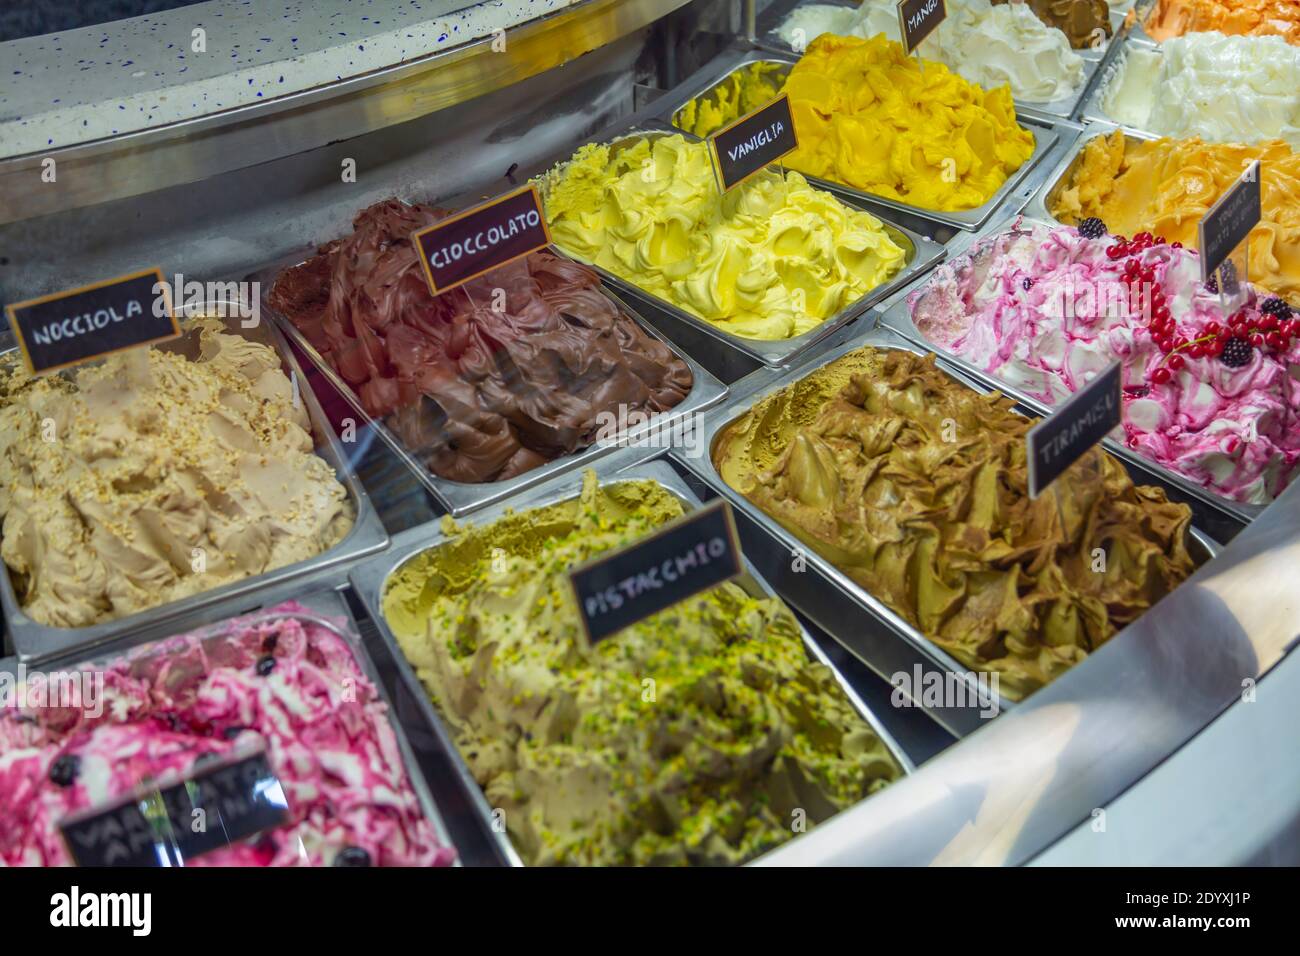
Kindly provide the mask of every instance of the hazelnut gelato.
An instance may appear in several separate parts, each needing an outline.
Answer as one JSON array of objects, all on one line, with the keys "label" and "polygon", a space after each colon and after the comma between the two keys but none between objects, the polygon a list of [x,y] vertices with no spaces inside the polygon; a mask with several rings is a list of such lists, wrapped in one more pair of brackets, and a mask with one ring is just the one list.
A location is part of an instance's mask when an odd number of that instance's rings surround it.
[{"label": "hazelnut gelato", "polygon": [[130,350],[62,375],[31,376],[20,365],[0,369],[0,515],[3,519],[2,554],[24,612],[40,624],[73,628],[118,618],[315,556],[342,540],[355,516],[333,469],[316,455],[305,408],[294,403],[292,386],[273,348],[221,331],[219,322],[204,320],[198,325],[199,353],[196,359],[158,348]]}]

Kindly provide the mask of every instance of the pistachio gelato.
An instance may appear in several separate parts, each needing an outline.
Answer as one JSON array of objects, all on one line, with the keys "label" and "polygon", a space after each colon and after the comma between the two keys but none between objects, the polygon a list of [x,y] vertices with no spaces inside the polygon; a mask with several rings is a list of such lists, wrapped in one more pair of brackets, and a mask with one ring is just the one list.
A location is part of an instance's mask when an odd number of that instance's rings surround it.
[{"label": "pistachio gelato", "polygon": [[442,715],[491,806],[503,809],[511,841],[528,864],[735,864],[792,838],[791,815],[802,809],[811,825],[879,790],[902,773],[886,746],[854,709],[828,668],[809,659],[794,615],[777,599],[753,597],[735,582],[709,590],[590,646],[584,637],[565,572],[599,554],[628,545],[684,512],[678,500],[656,482],[628,480],[601,485],[589,471],[578,496],[563,502],[515,514],[478,528],[443,522],[450,540],[405,562],[390,579],[381,601],[385,618]]},{"label": "pistachio gelato", "polygon": [[33,377],[17,362],[0,369],[0,516],[3,520],[2,554],[25,614],[41,624],[62,627],[81,627],[131,614],[311,557],[339,542],[353,524],[351,505],[331,466],[315,455],[308,419],[273,348],[221,331],[221,323],[205,319],[189,334],[197,338],[196,358],[158,348],[134,349],[63,374]]},{"label": "pistachio gelato", "polygon": [[[719,435],[713,457],[721,477],[966,667],[998,674],[1002,695],[1018,700],[1084,659],[1193,573],[1186,544],[1191,509],[1168,501],[1160,488],[1134,485],[1119,462],[1098,450],[1066,473],[1038,500],[1028,498],[1025,435],[1031,424],[998,394],[983,396],[952,381],[935,366],[934,357],[868,347],[856,350],[763,399]],[[1106,557],[1097,571],[1096,548]]]}]

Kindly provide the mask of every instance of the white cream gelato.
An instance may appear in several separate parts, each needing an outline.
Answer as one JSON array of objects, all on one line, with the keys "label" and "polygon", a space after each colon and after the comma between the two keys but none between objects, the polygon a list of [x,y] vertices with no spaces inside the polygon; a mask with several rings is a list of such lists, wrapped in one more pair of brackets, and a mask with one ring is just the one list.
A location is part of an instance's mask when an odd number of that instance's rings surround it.
[{"label": "white cream gelato", "polygon": [[[966,79],[987,88],[1008,84],[1017,101],[1044,103],[1065,99],[1076,94],[1084,79],[1084,60],[1071,49],[1063,32],[1046,26],[1026,4],[993,5],[987,0],[948,0],[948,17],[919,48],[922,57],[943,63]],[[797,8],[780,26],[777,33],[798,53],[823,32],[868,38],[882,32],[895,41],[900,40],[897,3],[867,0],[858,9],[818,4]]]},{"label": "white cream gelato", "polygon": [[1130,49],[1109,84],[1102,101],[1102,110],[1116,122],[1164,136],[1183,138],[1197,136],[1211,143],[1250,142],[1278,137],[1300,150],[1300,49],[1275,36],[1230,36],[1217,33],[1191,33],[1165,41],[1158,50]]}]

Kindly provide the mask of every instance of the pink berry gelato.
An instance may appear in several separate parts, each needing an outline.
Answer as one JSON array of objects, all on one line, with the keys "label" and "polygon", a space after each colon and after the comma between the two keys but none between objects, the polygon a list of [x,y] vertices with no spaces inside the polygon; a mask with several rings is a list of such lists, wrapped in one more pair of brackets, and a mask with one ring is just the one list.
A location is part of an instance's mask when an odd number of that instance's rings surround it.
[{"label": "pink berry gelato", "polygon": [[233,619],[211,632],[181,635],[135,649],[105,666],[81,665],[73,671],[104,676],[98,707],[89,690],[82,708],[6,707],[0,716],[0,865],[58,865],[71,863],[58,823],[70,814],[115,803],[151,779],[189,771],[200,763],[261,746],[288,799],[287,824],[187,861],[187,865],[250,866],[319,865],[450,865],[455,851],[441,845],[412,788],[385,705],[360,668],[349,643],[291,601],[270,611]]},{"label": "pink berry gelato", "polygon": [[[1198,253],[1144,234],[1129,240],[1113,236],[1086,237],[1075,228],[1022,222],[940,267],[927,284],[907,297],[913,321],[924,338],[1044,403],[1057,404],[1118,358],[1124,367],[1124,442],[1146,457],[1227,499],[1247,504],[1267,504],[1290,482],[1300,455],[1300,390],[1296,383],[1300,318],[1284,302],[1247,286],[1247,303],[1231,316],[1223,313],[1218,295],[1201,283]],[[1092,221],[1091,233],[1101,232],[1100,221]]]}]

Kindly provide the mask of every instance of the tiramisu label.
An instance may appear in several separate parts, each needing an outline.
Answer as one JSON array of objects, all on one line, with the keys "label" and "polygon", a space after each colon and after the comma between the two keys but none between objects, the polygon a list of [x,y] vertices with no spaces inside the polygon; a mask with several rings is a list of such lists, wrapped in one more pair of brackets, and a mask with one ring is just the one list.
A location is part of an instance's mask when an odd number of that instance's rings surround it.
[{"label": "tiramisu label", "polygon": [[1049,417],[1032,428],[1027,435],[1029,496],[1036,498],[1055,480],[1121,422],[1122,392],[1121,364],[1115,362],[1075,394]]}]

